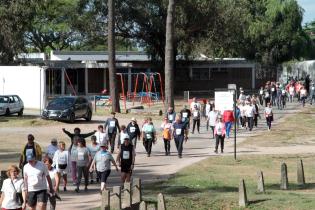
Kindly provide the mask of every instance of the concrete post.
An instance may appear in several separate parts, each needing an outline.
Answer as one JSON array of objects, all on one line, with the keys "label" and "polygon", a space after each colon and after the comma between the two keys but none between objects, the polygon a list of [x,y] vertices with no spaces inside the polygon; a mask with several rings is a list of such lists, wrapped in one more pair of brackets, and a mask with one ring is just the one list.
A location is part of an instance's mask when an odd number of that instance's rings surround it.
[{"label": "concrete post", "polygon": [[158,199],[157,208],[158,206],[157,210],[166,210],[166,208],[164,196],[162,193],[159,193],[158,196],[157,201]]},{"label": "concrete post", "polygon": [[288,188],[288,178],[287,171],[287,167],[286,163],[282,163],[281,166],[281,182],[280,189],[285,190],[289,189]]},{"label": "concrete post", "polygon": [[147,210],[147,205],[145,201],[143,201],[140,203],[140,207],[139,210]]},{"label": "concrete post", "polygon": [[301,159],[297,161],[297,184],[303,186],[305,185],[305,179],[304,170],[303,163],[302,159]]},{"label": "concrete post", "polygon": [[110,210],[110,191],[108,190],[103,190],[102,193],[101,209],[102,210]]},{"label": "concrete post", "polygon": [[262,171],[258,171],[257,174],[258,179],[257,186],[257,191],[261,193],[265,193],[264,178],[263,173]]},{"label": "concrete post", "polygon": [[141,179],[139,178],[133,178],[133,182],[132,197],[132,202],[133,204],[138,203],[140,203],[142,200]]},{"label": "concrete post", "polygon": [[122,209],[121,196],[121,187],[119,186],[114,186],[113,189],[113,195],[111,196],[110,205],[110,209],[120,210]]},{"label": "concrete post", "polygon": [[125,182],[124,185],[124,207],[127,208],[131,208],[132,204],[131,189],[131,182]]},{"label": "concrete post", "polygon": [[248,202],[247,200],[247,196],[245,183],[244,179],[242,179],[239,184],[239,206],[242,207],[246,207]]}]

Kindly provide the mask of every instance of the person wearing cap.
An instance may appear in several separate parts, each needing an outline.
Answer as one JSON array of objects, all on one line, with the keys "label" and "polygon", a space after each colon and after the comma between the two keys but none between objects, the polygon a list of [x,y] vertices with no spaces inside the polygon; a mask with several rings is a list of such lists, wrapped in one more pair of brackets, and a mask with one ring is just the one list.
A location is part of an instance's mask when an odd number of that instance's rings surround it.
[{"label": "person wearing cap", "polygon": [[221,115],[218,115],[218,119],[215,126],[214,130],[214,134],[216,138],[215,150],[213,151],[216,153],[218,153],[218,149],[219,143],[221,148],[221,153],[223,153],[224,147],[224,140],[226,133],[225,123],[224,123]]},{"label": "person wearing cap", "polygon": [[193,121],[193,125],[192,134],[194,133],[196,125],[197,125],[197,130],[199,134],[200,132],[200,121],[201,115],[200,110],[199,110],[197,105],[196,104],[192,112]]},{"label": "person wearing cap", "polygon": [[108,138],[107,133],[104,132],[104,128],[103,125],[99,125],[98,128],[97,132],[94,134],[96,137],[96,141],[99,145],[100,144],[103,142],[106,142],[104,143],[108,144]]},{"label": "person wearing cap", "polygon": [[187,105],[184,105],[184,106],[180,113],[181,115],[181,119],[183,123],[186,123],[188,129],[189,127],[190,129],[190,124],[191,110],[187,108]]},{"label": "person wearing cap", "polygon": [[118,120],[119,119],[115,118],[115,112],[112,112],[112,117],[108,118],[105,122],[104,129],[105,129],[105,131],[108,126],[107,132],[109,141],[111,148],[111,153],[113,153],[115,148],[115,142],[117,131],[118,129],[119,133],[121,132]]},{"label": "person wearing cap", "polygon": [[172,138],[174,138],[175,143],[178,153],[178,157],[181,158],[182,158],[183,145],[184,141],[187,142],[188,136],[188,129],[186,124],[181,121],[181,116],[177,114],[175,122],[173,123],[172,132]]},{"label": "person wearing cap", "polygon": [[85,141],[81,138],[80,138],[78,142],[76,162],[77,170],[77,182],[75,191],[78,193],[79,193],[79,189],[82,177],[83,174],[85,182],[85,189],[83,190],[87,191],[88,190],[87,185],[88,187],[88,174],[89,164],[91,159],[91,155],[89,150],[86,147]]},{"label": "person wearing cap", "polygon": [[52,183],[48,170],[46,166],[43,162],[36,160],[34,153],[28,153],[26,156],[26,160],[29,162],[23,167],[24,175],[24,182],[26,190],[26,197],[27,203],[31,210],[39,209],[44,210],[46,209],[48,197],[47,188],[49,188],[49,192],[51,195],[55,195],[55,191],[54,191]]},{"label": "person wearing cap", "polygon": [[[143,127],[142,132],[143,140],[143,144],[146,150],[148,158],[149,156],[150,158],[152,147],[152,143],[156,141],[156,131],[152,121],[152,117],[151,119],[149,116],[148,121]],[[169,118],[168,119],[169,121]]]},{"label": "person wearing cap", "polygon": [[37,160],[42,160],[42,150],[39,144],[35,142],[34,141],[35,137],[31,134],[30,133],[27,137],[27,143],[24,147],[21,153],[19,164],[20,169],[23,169],[24,165],[27,164],[26,156],[29,154],[32,154],[35,158]]},{"label": "person wearing cap", "polygon": [[[91,136],[91,144],[87,147],[90,153],[91,157],[89,166],[91,166],[93,159],[95,155],[100,149],[100,144],[97,143],[97,139],[95,135]],[[90,177],[90,182],[91,184],[94,183],[93,174],[93,172],[91,172],[89,173]],[[97,183],[99,179],[97,177],[96,179]],[[106,140],[105,142],[102,143],[107,144]]]},{"label": "person wearing cap", "polygon": [[164,118],[164,120],[162,124],[161,125],[162,135],[164,143],[165,153],[166,157],[168,155],[170,155],[170,142],[172,138],[172,123],[169,123],[168,118]]},{"label": "person wearing cap", "polygon": [[58,143],[56,138],[54,138],[51,140],[51,144],[49,145],[48,145],[46,153],[46,156],[50,157],[51,159],[53,158],[55,153],[58,149]]},{"label": "person wearing cap", "polygon": [[59,143],[59,148],[55,153],[53,158],[53,162],[52,166],[56,168],[59,179],[59,181],[62,175],[63,181],[63,190],[66,191],[67,191],[67,175],[70,168],[70,160],[69,153],[66,149],[65,151],[66,146],[65,142],[61,141]]},{"label": "person wearing cap", "polygon": [[167,117],[170,123],[173,123],[175,119],[176,115],[176,114],[173,107],[169,107],[167,112],[165,116],[166,117]]},{"label": "person wearing cap", "polygon": [[137,140],[140,139],[141,133],[141,132],[137,123],[136,119],[133,116],[131,120],[131,121],[127,126],[127,132],[130,138],[132,144],[136,149]]},{"label": "person wearing cap", "polygon": [[121,169],[121,179],[122,183],[129,182],[130,182],[132,171],[134,168],[135,158],[136,154],[135,150],[133,146],[130,142],[130,140],[127,135],[124,140],[124,144],[121,145],[117,156],[116,161],[119,166]]}]

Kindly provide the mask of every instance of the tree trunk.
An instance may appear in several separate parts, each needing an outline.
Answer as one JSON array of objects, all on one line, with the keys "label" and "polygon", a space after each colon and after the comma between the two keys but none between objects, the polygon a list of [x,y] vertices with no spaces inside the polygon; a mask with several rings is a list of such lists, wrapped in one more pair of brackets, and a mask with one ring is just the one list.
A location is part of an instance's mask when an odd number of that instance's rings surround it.
[{"label": "tree trunk", "polygon": [[167,12],[166,31],[166,35],[165,56],[165,107],[166,111],[169,106],[174,107],[174,54],[174,27],[175,5],[175,0],[169,0],[168,10]]},{"label": "tree trunk", "polygon": [[115,4],[114,0],[108,0],[108,62],[109,72],[110,96],[112,103],[112,111],[116,112],[120,112],[120,108],[118,91],[117,86],[116,72],[115,63]]}]

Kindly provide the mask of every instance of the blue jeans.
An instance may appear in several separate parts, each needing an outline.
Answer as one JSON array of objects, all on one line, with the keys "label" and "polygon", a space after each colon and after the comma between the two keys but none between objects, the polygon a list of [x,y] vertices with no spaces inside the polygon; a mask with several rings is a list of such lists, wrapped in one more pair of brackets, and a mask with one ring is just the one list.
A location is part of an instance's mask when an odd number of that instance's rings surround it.
[{"label": "blue jeans", "polygon": [[230,132],[233,122],[226,122],[225,124],[226,130],[226,134],[229,139],[230,133]]}]

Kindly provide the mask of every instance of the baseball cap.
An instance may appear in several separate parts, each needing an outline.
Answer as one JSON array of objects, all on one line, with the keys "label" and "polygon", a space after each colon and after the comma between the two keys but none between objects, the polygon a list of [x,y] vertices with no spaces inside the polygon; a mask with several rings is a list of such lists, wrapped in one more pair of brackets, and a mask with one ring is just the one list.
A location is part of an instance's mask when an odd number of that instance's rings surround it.
[{"label": "baseball cap", "polygon": [[26,159],[28,161],[35,160],[35,156],[31,153],[29,154],[27,154]]}]

